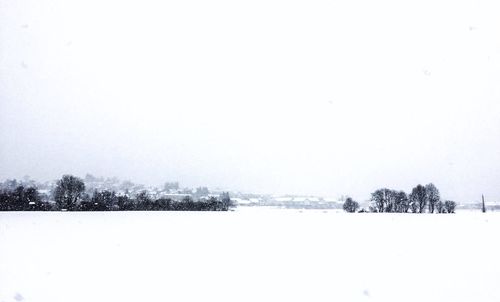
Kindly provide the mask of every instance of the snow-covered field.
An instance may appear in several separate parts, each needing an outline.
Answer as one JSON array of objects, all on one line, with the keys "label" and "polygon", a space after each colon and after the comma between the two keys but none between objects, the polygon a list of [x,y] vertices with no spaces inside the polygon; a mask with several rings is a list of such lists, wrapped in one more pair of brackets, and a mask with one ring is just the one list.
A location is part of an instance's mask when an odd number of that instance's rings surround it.
[{"label": "snow-covered field", "polygon": [[464,212],[454,215],[346,214],[333,211],[259,210],[248,209],[231,212],[192,212],[188,213],[170,212],[37,213],[0,213],[0,302],[21,301],[65,302],[130,301],[399,301],[500,301],[500,214]]}]

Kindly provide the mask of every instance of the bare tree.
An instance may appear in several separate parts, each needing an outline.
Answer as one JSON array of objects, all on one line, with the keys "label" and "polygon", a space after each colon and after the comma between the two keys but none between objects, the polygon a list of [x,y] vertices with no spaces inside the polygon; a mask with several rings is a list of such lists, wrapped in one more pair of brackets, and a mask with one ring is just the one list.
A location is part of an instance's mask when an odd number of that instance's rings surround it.
[{"label": "bare tree", "polygon": [[395,203],[396,207],[395,208],[395,212],[404,213],[408,212],[408,211],[410,207],[408,198],[407,194],[403,191],[398,191],[400,192],[394,192]]},{"label": "bare tree", "polygon": [[56,187],[54,191],[54,198],[60,210],[73,210],[79,201],[82,194],[85,190],[85,184],[81,179],[71,175],[64,175],[61,179],[57,181]]},{"label": "bare tree", "polygon": [[437,204],[440,200],[440,195],[439,191],[434,184],[430,183],[425,186],[425,188],[427,196],[428,208],[430,213],[433,213],[435,208]]},{"label": "bare tree", "polygon": [[415,208],[415,206],[419,213],[423,213],[427,204],[427,195],[425,187],[419,184],[419,185],[412,189],[412,193],[410,194],[410,198],[412,206],[412,212]]},{"label": "bare tree", "polygon": [[143,190],[136,195],[136,208],[137,210],[148,211],[152,209],[153,205],[152,199],[150,197],[147,191],[145,190]]},{"label": "bare tree", "polygon": [[456,203],[456,202],[448,200],[446,202],[445,200],[444,206],[447,213],[455,213]]},{"label": "bare tree", "polygon": [[391,190],[386,188],[381,189],[377,190],[376,191],[372,193],[372,198],[370,199],[374,202],[374,206],[377,210],[377,212],[390,212],[392,209],[392,195],[393,195]]},{"label": "bare tree", "polygon": [[443,203],[440,199],[436,205],[436,209],[437,213],[445,213],[444,203]]},{"label": "bare tree", "polygon": [[359,206],[358,202],[354,201],[352,198],[348,197],[344,203],[343,205],[343,209],[347,212],[352,213],[356,212],[359,207]]},{"label": "bare tree", "polygon": [[109,211],[118,209],[118,199],[115,192],[106,190],[100,192],[96,190],[93,194],[92,198],[91,198],[86,202],[82,202],[81,210],[92,211]]},{"label": "bare tree", "polygon": [[411,194],[410,196],[409,207],[412,213],[417,213],[418,211],[418,203],[411,198]]},{"label": "bare tree", "polygon": [[234,202],[232,201],[228,192],[223,192],[220,197],[222,205],[222,210],[227,211],[231,208],[234,207]]}]

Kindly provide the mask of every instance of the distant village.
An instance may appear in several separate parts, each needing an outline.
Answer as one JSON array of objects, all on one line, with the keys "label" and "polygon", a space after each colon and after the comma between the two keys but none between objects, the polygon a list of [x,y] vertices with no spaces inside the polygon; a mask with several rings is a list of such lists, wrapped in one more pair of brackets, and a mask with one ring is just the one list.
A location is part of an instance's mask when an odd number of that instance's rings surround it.
[{"label": "distant village", "polygon": [[[82,178],[85,184],[85,190],[87,194],[91,195],[96,191],[114,191],[117,196],[135,197],[145,190],[152,199],[168,198],[174,200],[181,200],[186,197],[191,197],[196,200],[207,200],[212,197],[219,197],[223,193],[228,191],[216,188],[200,187],[195,188],[183,187],[177,182],[166,182],[161,186],[146,186],[142,184],[138,184],[128,180],[121,180],[116,177],[98,177],[88,174]],[[229,196],[236,206],[252,206],[305,209],[341,209],[345,198],[344,197],[332,198],[313,196],[278,195],[235,192],[229,191]],[[36,181],[28,176],[24,176],[21,180],[11,179],[0,182],[0,189],[13,189],[20,185],[27,187],[36,187],[43,201],[48,202],[53,202],[52,192],[56,186],[57,180],[41,182]]]},{"label": "distant village", "polygon": [[[214,188],[203,187],[191,188],[182,186],[177,182],[166,182],[161,186],[146,186],[142,184],[138,184],[128,180],[121,180],[116,177],[98,177],[88,174],[82,178],[85,184],[85,193],[91,195],[97,191],[111,191],[115,192],[117,196],[126,196],[132,198],[137,196],[145,191],[151,199],[155,200],[163,198],[167,198],[176,201],[180,201],[189,196],[194,200],[208,200],[213,197],[218,198],[227,191],[232,201],[236,207],[263,207],[293,209],[316,209],[320,210],[337,209],[342,210],[344,202],[348,196],[331,197],[263,194],[245,193]],[[36,187],[43,202],[55,202],[53,199],[53,191],[56,186],[57,180],[41,182],[35,180],[27,176],[19,180],[11,179],[0,182],[0,190],[14,190],[17,186],[32,187]],[[479,203],[457,204],[457,209],[468,210],[466,209],[474,210],[482,208]],[[500,210],[500,203],[493,202],[488,205],[489,210]],[[371,202],[370,199],[359,203],[361,207],[368,208]]]}]

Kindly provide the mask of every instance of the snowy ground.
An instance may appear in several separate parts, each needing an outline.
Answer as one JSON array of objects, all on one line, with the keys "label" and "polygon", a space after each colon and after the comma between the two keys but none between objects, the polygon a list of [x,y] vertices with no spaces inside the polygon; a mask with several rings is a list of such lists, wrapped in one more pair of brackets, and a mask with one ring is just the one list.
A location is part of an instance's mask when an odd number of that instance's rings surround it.
[{"label": "snowy ground", "polygon": [[81,213],[0,213],[0,302],[21,301],[65,302],[126,301],[427,301],[500,301],[500,214],[463,212],[455,215],[347,214],[333,211],[259,210],[250,209],[225,213],[129,212]]}]

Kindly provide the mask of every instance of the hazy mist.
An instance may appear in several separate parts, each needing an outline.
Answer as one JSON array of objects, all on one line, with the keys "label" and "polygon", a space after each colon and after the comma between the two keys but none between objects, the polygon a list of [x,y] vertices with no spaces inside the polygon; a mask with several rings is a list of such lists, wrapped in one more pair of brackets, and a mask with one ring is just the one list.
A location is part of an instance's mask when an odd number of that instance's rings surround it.
[{"label": "hazy mist", "polygon": [[190,186],[207,186],[261,193],[315,194],[333,196],[345,194],[364,201],[375,188],[386,187],[408,190],[418,183],[435,183],[444,198],[463,202],[478,201],[482,193],[491,200],[500,200],[500,5],[499,1],[273,1],[16,1],[0,0],[0,178],[19,178],[27,174],[39,180],[59,178],[63,173],[115,176],[147,184],[158,184],[169,180]]}]

